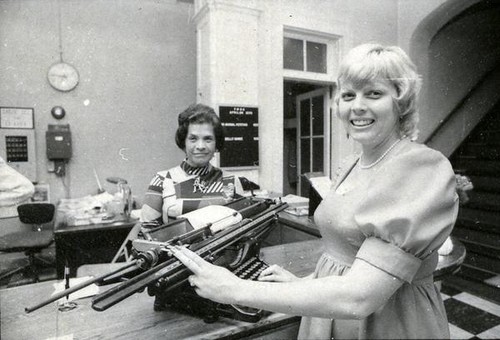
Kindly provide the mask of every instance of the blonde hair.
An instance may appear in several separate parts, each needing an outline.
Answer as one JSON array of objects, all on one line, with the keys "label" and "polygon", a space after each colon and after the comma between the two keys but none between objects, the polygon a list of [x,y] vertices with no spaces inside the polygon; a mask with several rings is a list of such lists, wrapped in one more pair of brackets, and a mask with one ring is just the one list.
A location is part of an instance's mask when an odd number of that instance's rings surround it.
[{"label": "blonde hair", "polygon": [[[397,114],[399,115],[399,128],[400,136],[416,140],[418,136],[418,126],[419,115],[417,107],[417,101],[418,95],[421,85],[421,80],[416,71],[416,67],[405,52],[400,48],[396,46],[383,46],[379,44],[364,44],[356,47],[349,51],[341,63],[338,78],[338,85],[340,89],[343,82],[349,82],[355,85],[362,84],[377,78],[385,79],[394,85],[397,92],[397,97],[393,98]],[[337,91],[336,103],[338,104],[340,91]]]}]

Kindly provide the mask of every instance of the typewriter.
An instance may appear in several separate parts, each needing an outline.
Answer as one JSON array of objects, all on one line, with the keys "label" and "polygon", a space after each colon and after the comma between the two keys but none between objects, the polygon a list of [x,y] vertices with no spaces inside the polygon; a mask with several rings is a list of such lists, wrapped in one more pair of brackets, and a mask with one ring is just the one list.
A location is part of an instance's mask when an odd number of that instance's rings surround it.
[{"label": "typewriter", "polygon": [[[198,296],[189,284],[184,284],[177,289],[166,292],[153,286],[148,287],[148,294],[155,296],[154,309],[158,311],[169,309],[188,314],[197,316],[203,319],[205,322],[210,323],[217,321],[220,317],[230,318],[247,322],[256,322],[269,312],[259,309],[237,305],[220,304]],[[256,280],[262,271],[269,266],[256,256],[252,256],[231,272],[243,279]]]},{"label": "typewriter", "polygon": [[[207,323],[215,322],[220,316],[248,322],[258,322],[267,312],[263,310],[237,305],[220,304],[198,296],[189,283],[185,282],[175,289],[161,284],[148,285],[148,295],[155,296],[154,309],[158,311],[169,309],[201,317]],[[232,246],[225,247],[224,251],[212,263],[227,268],[240,278],[250,280],[256,280],[262,271],[270,266],[259,258],[260,242],[271,229],[273,225],[248,233]],[[149,229],[143,228],[141,235],[144,239],[156,242],[175,238],[172,233],[187,231],[197,222],[190,220],[189,213],[170,224]],[[228,203],[226,207],[236,210],[241,216],[241,220],[252,218],[263,212],[269,203],[257,205],[255,200],[244,198]],[[192,213],[196,215],[202,215],[206,212],[200,211]],[[239,223],[239,218],[226,223]]]},{"label": "typewriter", "polygon": [[261,242],[276,224],[278,213],[289,206],[279,200],[248,198],[240,198],[222,206],[212,206],[199,209],[188,215],[163,225],[143,224],[138,239],[132,241],[130,249],[134,259],[121,268],[88,281],[54,295],[50,298],[32,307],[28,307],[24,310],[29,313],[93,283],[103,285],[113,282],[122,282],[92,298],[92,308],[97,311],[104,311],[134,294],[145,291],[154,298],[153,308],[158,311],[170,309],[198,316],[207,322],[215,322],[220,316],[250,322],[256,322],[268,312],[262,310],[236,305],[221,304],[199,297],[188,283],[187,279],[191,273],[183,264],[168,251],[169,247],[176,245],[187,247],[208,261],[227,268],[243,279],[255,280],[268,265],[258,258]]}]

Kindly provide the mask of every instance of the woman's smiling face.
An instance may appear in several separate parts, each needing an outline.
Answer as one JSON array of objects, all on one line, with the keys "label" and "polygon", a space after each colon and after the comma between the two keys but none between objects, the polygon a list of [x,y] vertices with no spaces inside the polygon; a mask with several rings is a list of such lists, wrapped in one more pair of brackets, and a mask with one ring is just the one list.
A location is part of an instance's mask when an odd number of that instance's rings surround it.
[{"label": "woman's smiling face", "polygon": [[197,167],[201,167],[207,165],[212,158],[216,150],[216,140],[213,125],[209,123],[201,123],[197,124],[189,124],[188,131],[185,142],[185,151],[187,158],[187,163],[192,166]]},{"label": "woman's smiling face", "polygon": [[375,147],[394,137],[399,139],[398,120],[398,115],[395,110],[393,98],[397,97],[397,92],[394,86],[388,81],[384,79],[374,79],[374,80],[356,84],[349,82],[341,84],[338,106],[338,115],[343,123],[347,133],[355,140],[364,146]]}]

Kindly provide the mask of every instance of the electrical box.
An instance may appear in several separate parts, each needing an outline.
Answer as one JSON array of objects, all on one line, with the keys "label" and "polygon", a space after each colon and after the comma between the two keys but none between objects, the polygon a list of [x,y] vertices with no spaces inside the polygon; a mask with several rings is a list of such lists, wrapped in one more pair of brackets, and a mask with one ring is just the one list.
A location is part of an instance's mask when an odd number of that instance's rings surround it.
[{"label": "electrical box", "polygon": [[34,110],[31,108],[7,107],[0,107],[0,155],[6,162],[10,166],[33,182],[37,182],[37,169],[36,146],[34,123]]},{"label": "electrical box", "polygon": [[72,154],[72,145],[70,128],[69,124],[63,125],[59,125],[49,124],[46,133],[47,159],[52,160],[67,160],[71,158]]}]

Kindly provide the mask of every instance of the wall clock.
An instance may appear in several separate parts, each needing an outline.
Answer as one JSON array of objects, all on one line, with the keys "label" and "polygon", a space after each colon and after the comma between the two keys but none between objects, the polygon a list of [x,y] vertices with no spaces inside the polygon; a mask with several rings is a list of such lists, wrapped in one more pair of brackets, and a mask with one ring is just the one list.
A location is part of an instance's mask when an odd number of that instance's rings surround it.
[{"label": "wall clock", "polygon": [[59,62],[54,64],[49,68],[47,76],[50,84],[55,89],[63,92],[67,92],[72,90],[78,85],[79,81],[79,76],[78,72],[75,67],[67,63],[63,62]]}]

